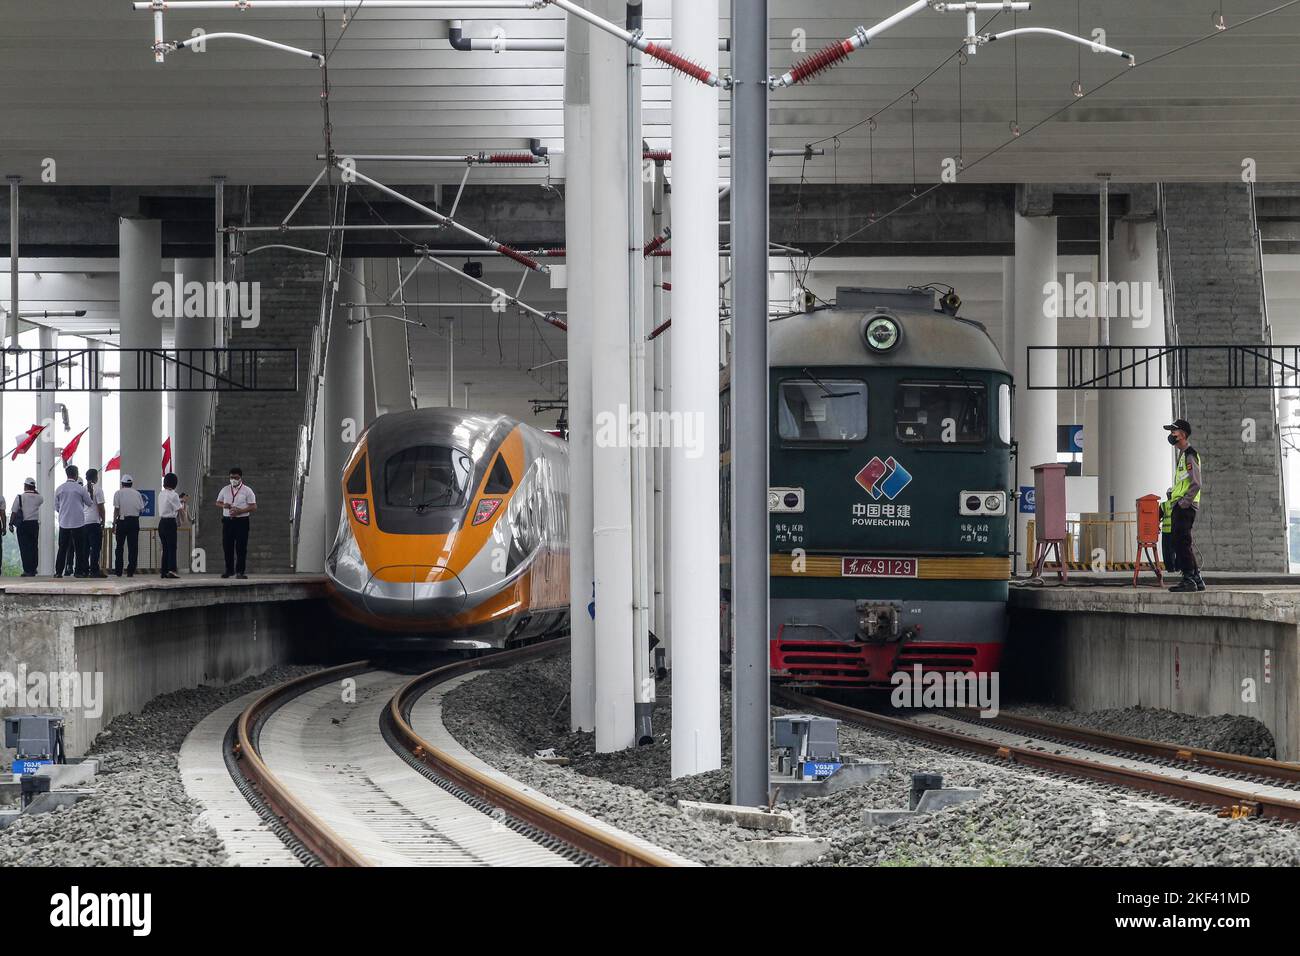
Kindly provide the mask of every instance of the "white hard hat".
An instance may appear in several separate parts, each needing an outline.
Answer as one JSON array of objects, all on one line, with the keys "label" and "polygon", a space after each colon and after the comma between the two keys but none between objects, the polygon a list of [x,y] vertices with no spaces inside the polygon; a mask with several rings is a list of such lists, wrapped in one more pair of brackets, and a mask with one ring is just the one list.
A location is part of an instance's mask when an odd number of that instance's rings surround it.
[{"label": "white hard hat", "polygon": [[123,484],[133,484],[133,477],[128,474],[122,476],[121,480]]},{"label": "white hard hat", "polygon": [[25,479],[24,484],[25,488],[26,486],[35,487],[36,485],[36,480],[30,477]]}]

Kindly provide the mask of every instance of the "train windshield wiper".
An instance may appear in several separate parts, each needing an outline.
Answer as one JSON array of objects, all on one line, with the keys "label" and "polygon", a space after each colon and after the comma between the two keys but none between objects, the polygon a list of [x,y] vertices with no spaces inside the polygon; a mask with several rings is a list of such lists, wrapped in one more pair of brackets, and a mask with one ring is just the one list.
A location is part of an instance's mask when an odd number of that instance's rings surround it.
[{"label": "train windshield wiper", "polygon": [[833,399],[838,398],[854,397],[858,395],[858,391],[834,393],[830,391],[828,387],[805,367],[802,371],[810,380],[820,388],[823,393],[824,397]]},{"label": "train windshield wiper", "polygon": [[416,504],[412,506],[417,514],[421,514],[429,508],[439,504],[441,502],[450,501],[452,489],[449,488],[439,495],[427,501]]}]

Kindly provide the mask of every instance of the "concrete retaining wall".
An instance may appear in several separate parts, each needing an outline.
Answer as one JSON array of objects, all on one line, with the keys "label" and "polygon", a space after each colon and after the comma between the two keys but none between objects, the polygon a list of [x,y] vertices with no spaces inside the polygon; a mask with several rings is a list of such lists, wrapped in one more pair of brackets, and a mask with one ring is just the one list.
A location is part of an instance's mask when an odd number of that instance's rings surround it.
[{"label": "concrete retaining wall", "polygon": [[1011,631],[1004,688],[1018,699],[1053,703],[1084,711],[1142,706],[1198,715],[1238,714],[1258,718],[1274,735],[1280,760],[1300,760],[1300,689],[1295,592],[1218,591],[1189,596],[1126,588],[1013,589],[1011,596]]},{"label": "concrete retaining wall", "polygon": [[15,680],[38,673],[88,675],[87,683],[102,675],[102,691],[82,701],[94,701],[93,707],[0,706],[0,716],[20,712],[57,712],[65,715],[65,744],[69,755],[82,755],[99,732],[118,714],[137,711],[154,696],[202,684],[226,685],[278,664],[319,660],[332,633],[323,609],[323,579],[305,576],[300,579],[272,579],[238,587],[197,584],[164,588],[144,586],[117,594],[71,593],[56,586],[7,589],[0,601],[0,674]]}]

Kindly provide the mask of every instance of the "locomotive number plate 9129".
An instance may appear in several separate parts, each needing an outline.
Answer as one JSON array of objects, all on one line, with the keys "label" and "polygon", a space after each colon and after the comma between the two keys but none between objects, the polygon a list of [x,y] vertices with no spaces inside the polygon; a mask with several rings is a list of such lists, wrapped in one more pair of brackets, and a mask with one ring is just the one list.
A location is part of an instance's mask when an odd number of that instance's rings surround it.
[{"label": "locomotive number plate 9129", "polygon": [[916,578],[918,574],[918,563],[916,558],[844,557],[842,561],[841,574],[846,577],[905,577]]}]

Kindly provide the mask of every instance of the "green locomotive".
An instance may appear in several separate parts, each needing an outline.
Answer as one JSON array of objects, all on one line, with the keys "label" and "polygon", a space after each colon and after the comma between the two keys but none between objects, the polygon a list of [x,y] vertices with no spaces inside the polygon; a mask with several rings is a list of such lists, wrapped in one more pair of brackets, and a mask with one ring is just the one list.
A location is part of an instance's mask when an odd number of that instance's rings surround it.
[{"label": "green locomotive", "polygon": [[[1006,629],[1006,604],[1012,557],[1009,537],[1012,480],[1011,375],[982,324],[956,317],[957,296],[936,297],[929,289],[840,288],[834,307],[770,323],[770,661],[773,680],[807,687],[886,688],[896,672],[992,673],[998,671]],[[729,471],[729,448],[723,447],[724,470]]]}]

